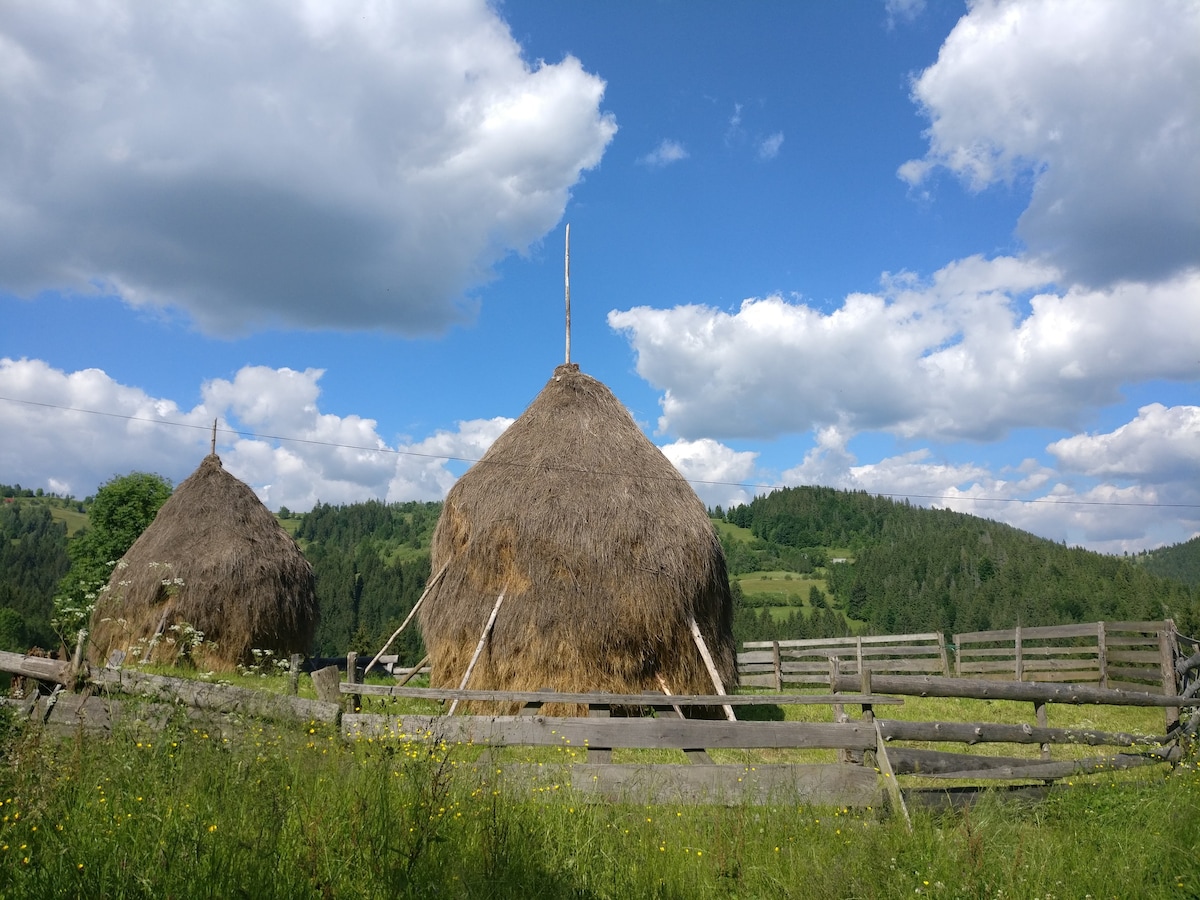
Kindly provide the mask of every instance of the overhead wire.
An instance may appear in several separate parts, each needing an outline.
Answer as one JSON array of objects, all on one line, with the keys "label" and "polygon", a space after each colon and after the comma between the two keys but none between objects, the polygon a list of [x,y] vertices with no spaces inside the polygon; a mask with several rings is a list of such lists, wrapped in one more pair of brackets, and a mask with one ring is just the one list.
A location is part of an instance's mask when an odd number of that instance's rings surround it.
[{"label": "overhead wire", "polygon": [[[942,494],[922,494],[907,492],[870,491],[849,488],[889,499],[902,498],[950,502],[999,503],[1027,503],[1172,509],[1200,509],[1200,503],[1175,503],[1111,500],[1088,500],[1065,498],[1021,498]],[[276,435],[236,429],[216,427],[217,434],[250,439],[283,442],[469,464],[479,463],[482,459],[383,447],[347,444],[310,438]],[[215,431],[212,425],[181,422],[62,405],[41,401],[0,396],[0,401],[25,404],[51,409],[172,427],[194,429],[209,433]],[[689,484],[736,487],[769,491],[801,486],[795,485],[701,479],[684,477]],[[567,466],[554,466],[557,470],[584,474],[651,479],[662,476],[631,475],[621,471],[605,471]],[[536,465],[504,461],[498,464],[518,468]]]}]

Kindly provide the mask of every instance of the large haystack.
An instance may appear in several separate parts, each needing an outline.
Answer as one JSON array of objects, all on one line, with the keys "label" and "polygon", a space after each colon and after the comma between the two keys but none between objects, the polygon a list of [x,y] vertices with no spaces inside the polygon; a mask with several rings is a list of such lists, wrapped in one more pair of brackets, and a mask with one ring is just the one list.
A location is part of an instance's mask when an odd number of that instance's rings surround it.
[{"label": "large haystack", "polygon": [[309,649],[318,617],[314,572],[298,547],[248,486],[224,470],[217,455],[208,455],[194,473],[181,483],[150,525],[119,562],[93,613],[89,654],[93,661],[103,663],[115,649],[125,651],[133,657],[172,663],[181,657],[180,640],[186,637],[185,623],[204,633],[204,642],[193,655],[195,664],[206,669],[228,670],[253,661],[251,650],[271,650],[277,659]]},{"label": "large haystack", "polygon": [[433,686],[458,686],[500,592],[506,594],[486,648],[470,677],[470,689],[638,692],[666,688],[673,693],[714,694],[714,687],[691,633],[690,620],[696,620],[727,688],[737,682],[730,591],[722,549],[701,500],[604,385],[569,364],[561,367],[535,400],[449,492],[432,542],[432,572],[449,566],[422,606],[419,621],[431,659]]}]

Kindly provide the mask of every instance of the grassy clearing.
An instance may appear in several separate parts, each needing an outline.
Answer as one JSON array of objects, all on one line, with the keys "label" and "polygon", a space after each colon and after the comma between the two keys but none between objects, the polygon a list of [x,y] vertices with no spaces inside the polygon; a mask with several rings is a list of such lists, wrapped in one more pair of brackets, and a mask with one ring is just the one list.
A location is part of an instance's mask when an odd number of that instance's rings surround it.
[{"label": "grassy clearing", "polygon": [[757,572],[735,577],[745,594],[767,593],[785,596],[795,594],[801,597],[806,601],[811,587],[815,586],[825,594],[826,587],[824,578],[783,571],[771,571],[769,572]]},{"label": "grassy clearing", "polygon": [[122,734],[109,741],[56,740],[7,724],[0,773],[0,897],[477,897],[616,898],[805,897],[1183,897],[1200,891],[1200,864],[1193,851],[1200,842],[1200,775],[1193,766],[1090,787],[1055,790],[1048,801],[1030,807],[988,800],[966,813],[914,813],[913,833],[880,811],[794,806],[730,808],[583,804],[550,778],[536,790],[498,782],[495,767],[471,764],[471,749],[431,740],[345,743],[321,726],[279,730],[249,723],[244,737],[230,742],[184,725],[148,741]]}]

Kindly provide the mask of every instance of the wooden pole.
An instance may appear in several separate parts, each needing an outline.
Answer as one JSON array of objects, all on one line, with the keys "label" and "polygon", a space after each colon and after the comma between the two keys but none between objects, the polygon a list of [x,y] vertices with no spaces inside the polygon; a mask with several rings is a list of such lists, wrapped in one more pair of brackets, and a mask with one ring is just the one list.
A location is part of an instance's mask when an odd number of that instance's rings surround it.
[{"label": "wooden pole", "polygon": [[[724,688],[715,664],[696,621],[693,617],[689,622],[692,635],[710,676],[717,694],[723,696],[727,693]],[[723,708],[729,721],[737,721],[732,706],[724,704]]]},{"label": "wooden pole", "polygon": [[570,227],[569,222],[566,227],[564,275],[565,283],[566,342],[565,347],[565,364],[571,364],[571,319],[570,296]]},{"label": "wooden pole", "polygon": [[216,439],[217,426],[218,420],[214,419],[212,431],[210,450],[210,455],[215,455]]},{"label": "wooden pole", "polygon": [[408,615],[401,624],[367,666],[364,671],[364,677],[378,661],[413,618],[425,598],[444,575],[448,568],[450,562],[447,562],[428,584]]},{"label": "wooden pole", "polygon": [[428,663],[430,657],[427,653],[396,685],[398,687],[403,687],[417,675],[422,667]]},{"label": "wooden pole", "polygon": [[[506,592],[502,590],[485,625],[474,653],[467,667],[459,686],[459,690],[465,690],[475,665],[484,648],[497,616]],[[447,715],[453,715],[459,702],[457,697],[452,703]]]}]

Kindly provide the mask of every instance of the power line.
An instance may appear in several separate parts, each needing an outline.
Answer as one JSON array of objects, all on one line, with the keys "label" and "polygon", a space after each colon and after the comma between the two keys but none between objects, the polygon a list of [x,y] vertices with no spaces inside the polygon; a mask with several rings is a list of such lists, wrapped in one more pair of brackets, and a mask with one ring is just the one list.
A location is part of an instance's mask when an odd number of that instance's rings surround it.
[{"label": "power line", "polygon": [[[1200,509],[1200,503],[1171,503],[1107,500],[1085,500],[1058,498],[1038,498],[1030,499],[869,491],[863,491],[880,497],[934,500],[946,502],[1003,503],[1025,503],[1170,509]],[[480,463],[480,459],[397,449],[345,444],[330,441],[269,434],[218,427],[217,433],[239,437],[361,451],[469,464]],[[51,409],[153,424],[157,425],[200,430],[212,434],[213,426],[173,421],[59,405],[46,402],[0,396],[0,401],[25,404]],[[691,484],[735,487],[769,491],[801,486],[794,485],[740,482],[684,478]],[[619,477],[655,478],[646,475],[630,476],[625,472],[592,470],[558,465],[559,471]],[[534,467],[512,461],[498,464],[514,467]]]}]

